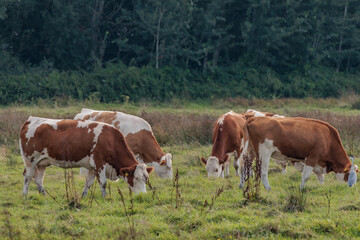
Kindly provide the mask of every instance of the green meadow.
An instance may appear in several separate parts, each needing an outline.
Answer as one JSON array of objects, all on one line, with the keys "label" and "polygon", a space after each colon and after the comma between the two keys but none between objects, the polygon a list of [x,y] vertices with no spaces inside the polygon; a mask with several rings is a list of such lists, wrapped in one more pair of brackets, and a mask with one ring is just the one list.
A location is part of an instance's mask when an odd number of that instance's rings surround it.
[{"label": "green meadow", "polygon": [[[360,238],[360,185],[350,188],[346,184],[337,182],[333,173],[326,175],[324,184],[320,186],[314,174],[308,181],[304,191],[300,192],[301,173],[297,172],[292,166],[288,166],[286,175],[282,175],[280,167],[271,161],[268,180],[273,190],[266,192],[261,184],[259,199],[247,200],[238,186],[239,180],[231,164],[229,177],[222,179],[209,179],[200,158],[210,156],[212,127],[217,117],[228,111],[243,112],[249,108],[291,116],[311,117],[327,121],[338,129],[346,152],[355,156],[355,162],[360,165],[360,110],[353,107],[352,103],[360,100],[355,95],[340,99],[302,99],[253,100],[233,99],[209,102],[184,102],[175,100],[169,103],[105,104],[94,102],[40,102],[30,105],[13,105],[0,108],[0,239],[295,239],[353,239]],[[122,180],[115,182],[108,181],[108,195],[104,200],[96,181],[86,198],[80,197],[85,181],[85,176],[79,174],[79,169],[67,170],[55,167],[47,168],[44,180],[46,196],[39,195],[35,184],[31,182],[28,197],[22,197],[23,178],[22,173],[24,168],[17,143],[20,126],[30,115],[52,118],[72,118],[83,107],[104,110],[117,110],[141,116],[151,124],[155,135],[164,151],[169,152],[173,155],[174,176],[177,171],[179,176],[173,180],[161,179],[154,172],[150,176],[151,189],[147,187],[147,194],[131,195],[126,183]]]}]

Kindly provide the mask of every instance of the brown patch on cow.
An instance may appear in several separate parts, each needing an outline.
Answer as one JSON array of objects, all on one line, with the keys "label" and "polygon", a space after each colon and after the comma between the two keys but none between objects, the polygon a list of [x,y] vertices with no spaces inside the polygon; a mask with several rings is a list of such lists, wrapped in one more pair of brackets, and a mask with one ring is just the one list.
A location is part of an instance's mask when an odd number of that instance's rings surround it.
[{"label": "brown patch on cow", "polygon": [[160,163],[160,161],[161,157],[165,155],[165,154],[160,147],[152,133],[153,132],[143,129],[136,133],[130,133],[126,136],[126,140],[129,147],[131,151],[135,154],[139,154],[142,159],[143,159],[145,163],[156,162]]},{"label": "brown patch on cow", "polygon": [[119,129],[120,121],[116,121],[112,124]]},{"label": "brown patch on cow", "polygon": [[[220,164],[223,164],[229,160],[227,154],[232,152],[237,151],[239,156],[242,150],[241,147],[241,141],[244,136],[243,128],[245,124],[245,118],[243,114],[231,113],[233,114],[227,114],[223,115],[215,122],[212,136],[213,146],[211,156],[216,156],[219,160]],[[219,123],[219,119],[223,118],[222,124]]]},{"label": "brown patch on cow", "polygon": [[[92,130],[99,124],[93,123],[89,124],[87,128],[76,128],[78,122],[73,120],[63,120],[57,123],[58,128],[56,130],[51,126],[47,124],[41,124],[36,130],[33,137],[28,140],[27,141],[26,134],[30,122],[26,122],[22,127],[20,136],[23,149],[26,156],[29,157],[36,151],[41,152],[46,148],[50,157],[59,160],[64,160],[74,162],[78,161],[89,155],[94,143],[93,140],[95,135]],[[88,133],[89,128],[92,132]]]},{"label": "brown patch on cow", "polygon": [[282,155],[296,159],[303,160],[306,158],[305,164],[314,167],[318,164],[322,167],[326,167],[328,172],[334,171],[336,173],[348,172],[351,166],[351,163],[343,147],[337,130],[329,124],[325,122],[313,119],[297,118],[279,118],[257,117],[248,119],[246,126],[248,130],[251,144],[257,154],[259,153],[258,149],[260,143],[264,143],[265,139],[273,140],[273,145],[278,148]]},{"label": "brown patch on cow", "polygon": [[116,118],[116,112],[97,112],[96,111],[97,115],[94,119],[96,121],[103,122],[108,124],[112,124],[112,123]]}]

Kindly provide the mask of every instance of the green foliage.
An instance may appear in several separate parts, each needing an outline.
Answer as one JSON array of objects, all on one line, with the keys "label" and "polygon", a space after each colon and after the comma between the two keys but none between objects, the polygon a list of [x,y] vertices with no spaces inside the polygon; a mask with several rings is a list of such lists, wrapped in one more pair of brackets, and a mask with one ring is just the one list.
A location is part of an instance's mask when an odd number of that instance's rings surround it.
[{"label": "green foliage", "polygon": [[343,92],[352,91],[360,94],[360,86],[359,75],[338,72],[327,68],[310,68],[306,75],[290,74],[284,78],[269,68],[260,69],[250,68],[238,63],[226,68],[216,67],[206,73],[200,73],[195,70],[166,66],[157,70],[152,66],[134,67],[128,67],[121,63],[109,63],[104,67],[91,72],[81,71],[59,71],[53,68],[51,63],[44,63],[40,66],[18,74],[10,73],[0,74],[0,104],[23,103],[30,103],[38,99],[51,99],[68,98],[82,100],[95,98],[102,102],[136,102],[142,99],[157,101],[167,101],[177,98],[190,100],[205,99],[218,99],[231,97],[258,98],[269,99],[283,97],[294,97],[299,98],[314,97],[318,98],[337,97]]},{"label": "green foliage", "polygon": [[137,0],[127,1],[105,0],[44,1],[36,0],[2,0],[0,8],[0,104],[25,103],[40,99],[68,98],[81,100],[95,98],[102,102],[125,102],[146,99],[161,101],[176,99],[204,99],[209,100],[239,96],[250,99],[254,97],[269,99],[283,97],[336,97],[348,91],[360,93],[359,69],[360,65],[360,11],[358,0],[338,1],[319,0],[315,1],[271,1],[249,0],[244,1],[218,0],[193,1],[189,0]]}]

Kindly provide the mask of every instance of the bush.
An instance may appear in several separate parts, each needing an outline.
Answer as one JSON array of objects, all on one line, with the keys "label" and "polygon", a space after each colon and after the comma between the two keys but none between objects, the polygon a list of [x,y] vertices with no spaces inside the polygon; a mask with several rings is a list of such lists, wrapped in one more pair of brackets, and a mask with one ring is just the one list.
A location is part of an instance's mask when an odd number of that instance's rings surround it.
[{"label": "bush", "polygon": [[[239,97],[246,98],[260,98],[269,99],[281,97],[294,97],[298,98],[313,97],[338,97],[341,92],[345,92],[351,89],[355,94],[360,92],[360,85],[359,76],[335,72],[325,68],[317,68],[309,69],[306,74],[296,72],[281,76],[269,68],[251,68],[241,63],[235,63],[229,67],[213,68],[207,73],[171,66],[166,66],[157,70],[150,66],[137,67],[127,66],[121,63],[108,63],[105,67],[91,71],[59,71],[53,68],[52,64],[46,61],[38,67],[23,69],[15,59],[7,59],[11,62],[10,69],[0,69],[0,104],[23,103],[30,103],[37,99],[48,99],[71,98],[77,100],[87,100],[95,94],[101,102],[122,102],[129,101],[136,102],[142,99],[157,101],[167,101],[177,98],[189,100],[210,100]],[[0,59],[0,67],[5,64]]]}]

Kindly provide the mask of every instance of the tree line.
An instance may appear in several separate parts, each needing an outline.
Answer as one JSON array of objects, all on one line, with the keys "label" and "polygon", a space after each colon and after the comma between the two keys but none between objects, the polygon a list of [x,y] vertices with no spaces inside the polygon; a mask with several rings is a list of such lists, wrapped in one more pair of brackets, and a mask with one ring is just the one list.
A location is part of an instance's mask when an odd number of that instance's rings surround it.
[{"label": "tree line", "polygon": [[98,94],[101,101],[116,101],[126,96],[135,101],[142,98],[160,100],[176,97],[185,97],[191,99],[241,96],[246,97],[323,97],[336,96],[350,90],[360,94],[360,0],[337,1],[333,0],[290,0],[282,1],[260,0],[55,0],[3,0],[0,9],[0,103],[5,104],[18,101],[30,101],[37,98],[50,98],[64,95],[79,99],[86,99],[92,94]]}]

